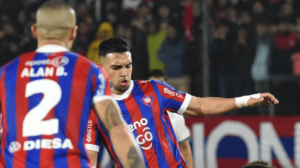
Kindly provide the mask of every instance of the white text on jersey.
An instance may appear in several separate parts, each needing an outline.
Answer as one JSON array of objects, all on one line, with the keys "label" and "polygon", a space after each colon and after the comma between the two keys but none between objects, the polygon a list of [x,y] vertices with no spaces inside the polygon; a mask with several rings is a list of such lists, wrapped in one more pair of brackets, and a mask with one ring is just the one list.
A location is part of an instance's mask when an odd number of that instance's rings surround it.
[{"label": "white text on jersey", "polygon": [[53,67],[49,67],[43,68],[45,67],[39,67],[38,69],[36,68],[24,68],[21,74],[21,78],[28,77],[41,77],[58,76],[66,76],[68,75],[66,71],[65,73],[65,68],[63,67],[59,67],[55,68]]},{"label": "white text on jersey", "polygon": [[[34,141],[32,140],[25,141],[23,145],[23,150],[26,151],[37,149],[37,150],[42,149],[74,149],[73,145],[70,139],[66,138],[63,142],[61,138],[55,138],[53,139],[38,139]],[[8,150],[12,153],[19,151],[21,148],[20,143],[18,142],[13,141],[12,143],[11,141],[10,148],[12,149]],[[17,148],[14,146],[20,146]],[[12,147],[14,147],[15,148],[13,150]],[[19,145],[16,145],[17,144]]]},{"label": "white text on jersey", "polygon": [[87,134],[87,139],[85,139],[89,142],[93,141],[92,140],[91,136],[92,132],[92,127],[93,121],[91,120],[88,121]]},{"label": "white text on jersey", "polygon": [[[142,131],[144,133],[136,136],[136,142],[140,145],[143,150],[149,150],[152,146],[153,135],[152,134],[149,127],[144,127]],[[146,118],[143,118],[139,121],[137,121],[132,124],[129,124],[128,127],[131,131],[133,131],[147,125],[148,121]],[[151,142],[150,144],[148,143]]]}]

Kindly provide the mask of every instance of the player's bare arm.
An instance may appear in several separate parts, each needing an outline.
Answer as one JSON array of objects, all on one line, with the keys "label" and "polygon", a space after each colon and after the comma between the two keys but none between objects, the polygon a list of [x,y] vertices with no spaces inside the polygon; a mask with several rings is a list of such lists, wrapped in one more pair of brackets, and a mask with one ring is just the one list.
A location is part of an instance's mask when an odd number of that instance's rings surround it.
[{"label": "player's bare arm", "polygon": [[190,145],[188,140],[186,140],[184,141],[179,143],[180,149],[183,156],[189,167],[189,168],[193,168],[194,167],[193,164],[193,158]]},{"label": "player's bare arm", "polygon": [[115,100],[111,99],[105,99],[95,104],[95,107],[97,114],[104,126],[108,130],[113,145],[116,153],[121,162],[124,167],[133,168],[140,168],[145,167],[142,155],[141,150],[135,141],[133,135],[126,124],[121,115],[120,110]]},{"label": "player's bare arm", "polygon": [[227,98],[211,97],[201,98],[192,96],[190,103],[186,111],[185,110],[185,114],[192,115],[212,115],[221,114],[230,111],[235,110],[239,108],[250,107],[256,106],[261,104],[265,104],[271,107],[273,106],[272,103],[274,104],[278,104],[279,102],[272,94],[268,93],[260,93],[262,94],[258,94],[246,96],[235,98]]}]

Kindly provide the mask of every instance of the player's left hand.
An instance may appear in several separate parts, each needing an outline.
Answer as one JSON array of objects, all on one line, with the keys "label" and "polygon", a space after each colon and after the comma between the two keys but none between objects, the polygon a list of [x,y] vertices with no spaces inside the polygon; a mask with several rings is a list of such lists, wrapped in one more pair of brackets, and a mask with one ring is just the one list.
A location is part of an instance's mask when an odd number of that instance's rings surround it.
[{"label": "player's left hand", "polygon": [[279,104],[279,102],[272,94],[268,93],[260,93],[260,98],[253,98],[251,97],[248,102],[247,101],[248,106],[254,106],[262,104],[265,104],[271,107],[273,107],[273,104]]}]

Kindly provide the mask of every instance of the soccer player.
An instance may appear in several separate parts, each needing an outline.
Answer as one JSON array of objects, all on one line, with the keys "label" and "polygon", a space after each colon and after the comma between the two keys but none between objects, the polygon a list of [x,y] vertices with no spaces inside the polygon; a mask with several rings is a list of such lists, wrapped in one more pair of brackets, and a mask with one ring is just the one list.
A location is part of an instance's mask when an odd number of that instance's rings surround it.
[{"label": "soccer player", "polygon": [[242,167],[243,168],[275,168],[275,167],[264,161],[259,161],[261,160],[257,161],[254,161],[247,164]]},{"label": "soccer player", "polygon": [[[188,138],[190,137],[190,133],[186,125],[185,124],[185,120],[183,116],[175,113],[168,112],[168,115],[172,124],[176,137],[179,143],[180,149],[181,152],[189,168],[193,168],[193,160],[192,153]],[[166,79],[167,80],[163,71],[158,69],[157,69],[150,71],[150,75],[149,79],[151,80],[155,80],[160,81],[166,83]]]},{"label": "soccer player", "polygon": [[[102,42],[99,47],[100,62],[108,74],[112,83],[114,96],[120,106],[123,117],[128,124],[128,127],[133,133],[137,142],[141,147],[145,161],[146,167],[153,168],[151,167],[170,168],[187,167],[182,155],[181,155],[178,143],[166,110],[180,114],[197,115],[206,115],[219,114],[240,108],[263,104],[272,105],[269,101],[278,104],[279,102],[271,93],[264,93],[234,98],[227,98],[209,97],[205,98],[195,97],[183,92],[178,91],[166,84],[162,82],[152,80],[131,80],[131,74],[133,69],[133,65],[129,46],[127,42],[121,38],[112,38]],[[108,147],[110,155],[114,156],[114,150],[110,147],[111,140],[107,137],[103,137],[101,141]],[[100,132],[106,132],[102,125],[98,121],[97,126]],[[97,153],[94,148],[88,149],[89,153]],[[118,159],[114,159],[119,167],[123,166]],[[93,161],[98,154],[91,154],[91,158]]]},{"label": "soccer player", "polygon": [[77,25],[75,25],[76,19],[75,13],[73,9],[63,1],[48,1],[38,9],[36,24],[31,27],[32,33],[38,42],[38,50],[23,54],[4,66],[0,70],[0,93],[1,111],[3,115],[3,129],[0,162],[0,167],[14,168],[37,168],[41,167],[74,168],[90,168],[90,163],[84,145],[83,139],[86,131],[86,127],[91,108],[94,107],[101,122],[108,132],[116,153],[124,167],[144,167],[142,155],[140,149],[134,140],[134,138],[123,119],[116,103],[112,98],[107,75],[93,63],[84,57],[69,51],[76,36]]}]

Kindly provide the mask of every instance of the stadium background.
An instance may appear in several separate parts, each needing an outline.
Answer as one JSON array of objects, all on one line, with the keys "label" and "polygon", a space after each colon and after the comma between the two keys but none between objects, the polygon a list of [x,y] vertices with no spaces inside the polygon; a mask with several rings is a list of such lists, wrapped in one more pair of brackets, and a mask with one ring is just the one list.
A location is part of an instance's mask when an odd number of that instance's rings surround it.
[{"label": "stadium background", "polygon": [[[169,82],[176,86],[178,84],[187,86],[189,94],[200,96],[210,96],[233,97],[250,94],[256,92],[271,92],[279,99],[280,104],[273,109],[265,107],[238,110],[222,116],[213,117],[185,118],[195,136],[195,130],[201,130],[199,124],[203,126],[203,148],[193,145],[194,135],[191,141],[197,162],[195,167],[205,167],[209,165],[209,159],[206,155],[207,139],[211,131],[223,122],[241,123],[253,130],[258,142],[258,150],[257,157],[273,162],[278,167],[300,167],[300,163],[297,163],[297,151],[298,145],[296,124],[299,119],[300,107],[299,103],[300,97],[300,0],[67,0],[76,10],[77,16],[78,34],[73,46],[72,50],[87,56],[97,62],[97,47],[103,39],[111,37],[122,37],[128,41],[130,45],[134,64],[133,79],[147,79],[150,70],[157,68],[165,71]],[[24,52],[35,50],[37,44],[31,35],[30,27],[35,21],[35,12],[43,0],[0,0],[0,66],[8,62]],[[250,156],[249,149],[247,149],[239,134],[226,133],[228,134],[220,143],[216,153],[218,159],[219,167],[228,167],[235,163],[239,165],[246,163]],[[282,150],[277,149],[278,145],[270,143],[261,144],[260,139],[266,122],[270,123],[283,146]],[[286,151],[289,162],[279,156],[277,150]],[[262,151],[264,147],[271,152],[271,158]],[[196,153],[203,149],[203,157]]]}]

